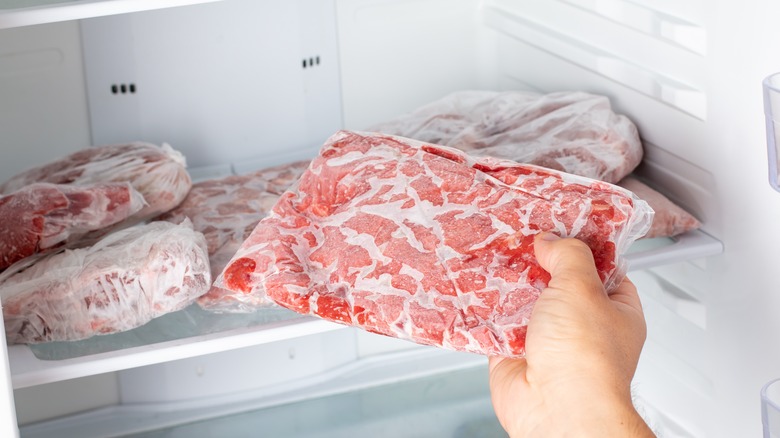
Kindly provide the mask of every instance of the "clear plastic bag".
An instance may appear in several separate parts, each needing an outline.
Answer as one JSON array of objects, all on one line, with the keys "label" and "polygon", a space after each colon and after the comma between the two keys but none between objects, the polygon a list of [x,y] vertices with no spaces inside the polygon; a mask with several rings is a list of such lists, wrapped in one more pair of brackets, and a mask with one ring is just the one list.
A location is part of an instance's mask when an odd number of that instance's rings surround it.
[{"label": "clear plastic bag", "polygon": [[465,151],[474,156],[489,156],[532,164],[604,181],[615,183],[630,173],[642,161],[643,149],[636,127],[629,119],[612,111],[610,103],[606,97],[580,92],[560,92],[545,94],[515,91],[500,92],[490,91],[462,91],[454,93],[387,122],[372,126],[369,130],[453,147]]},{"label": "clear plastic bag", "polygon": [[[259,170],[245,175],[235,175],[195,183],[183,202],[173,210],[158,218],[178,224],[187,217],[192,221],[194,229],[203,233],[208,245],[212,276],[214,279],[221,272],[243,242],[251,233],[257,224],[270,210],[283,192],[299,178],[309,163],[304,161],[292,163]],[[255,301],[253,296],[213,287],[197,300],[198,304],[204,309],[216,312],[250,312],[262,307],[272,304],[266,300]]]},{"label": "clear plastic bag", "polygon": [[282,196],[269,215],[261,221],[214,284],[232,291],[255,295],[257,300],[266,295],[284,307],[383,334],[458,350],[515,357],[523,355],[526,325],[536,299],[550,277],[537,263],[533,251],[534,236],[544,230],[583,240],[592,250],[601,279],[608,290],[621,281],[626,270],[621,254],[650,227],[653,213],[649,206],[630,192],[607,183],[526,164],[492,158],[471,157],[458,150],[397,137],[341,131],[330,138],[297,184]]},{"label": "clear plastic bag", "polygon": [[20,260],[39,252],[51,249],[67,242],[76,240],[88,232],[102,229],[122,221],[139,211],[146,205],[142,195],[132,188],[129,183],[105,183],[80,186],[36,183],[5,196],[0,196],[0,271]]},{"label": "clear plastic bag", "polygon": [[3,304],[3,315],[8,343],[33,343],[84,339],[96,335],[120,332],[140,326],[154,318],[186,307],[208,290],[211,281],[205,240],[202,234],[194,231],[188,221],[180,225],[160,221],[128,228],[110,234],[91,247],[28,258],[12,266],[0,275],[0,300]]},{"label": "clear plastic bag", "polygon": [[126,223],[136,223],[153,217],[172,209],[184,199],[193,184],[186,169],[186,161],[183,155],[166,144],[159,147],[148,143],[136,142],[134,143],[102,146],[83,149],[53,162],[22,172],[0,185],[0,193],[7,194],[34,183],[42,182],[79,185],[112,182],[130,182],[134,188],[142,194],[147,204],[129,219]]}]

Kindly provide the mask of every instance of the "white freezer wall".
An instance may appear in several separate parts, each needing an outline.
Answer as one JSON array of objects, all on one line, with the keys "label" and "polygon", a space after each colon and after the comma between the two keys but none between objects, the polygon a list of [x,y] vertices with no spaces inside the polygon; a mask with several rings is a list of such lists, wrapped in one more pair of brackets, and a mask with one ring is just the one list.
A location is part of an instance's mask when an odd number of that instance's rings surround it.
[{"label": "white freezer wall", "polygon": [[[437,0],[336,0],[341,124],[358,130],[452,91],[465,88],[535,89],[541,92],[576,89],[609,95],[616,109],[635,120],[646,145],[646,160],[639,172],[703,220],[705,230],[725,243],[724,255],[634,273],[647,312],[649,338],[634,385],[639,399],[669,436],[724,437],[761,435],[759,391],[762,384],[780,375],[780,319],[780,283],[775,279],[776,248],[780,243],[780,195],[770,189],[767,180],[761,85],[763,77],[780,69],[780,55],[771,42],[780,41],[780,27],[773,25],[780,12],[779,2],[756,0],[742,2],[690,0],[552,0],[546,2],[527,0],[451,1]],[[72,22],[0,32],[0,103],[3,150],[0,177],[48,155],[48,145],[56,140],[58,151],[69,151],[89,144],[91,133],[78,36],[79,24]],[[16,56],[6,40],[26,46],[33,55]],[[94,399],[111,399],[111,392],[98,391]],[[51,44],[62,60],[51,63]],[[370,342],[363,342],[364,352],[373,352]]]},{"label": "white freezer wall", "polygon": [[33,26],[0,31],[0,126],[2,153],[0,164],[0,177],[4,180],[19,170],[39,164],[44,157],[53,158],[64,155],[90,144],[89,123],[79,29],[78,22],[64,22],[41,26]]},{"label": "white freezer wall", "polygon": [[780,374],[780,324],[778,318],[780,282],[776,275],[776,249],[780,242],[780,196],[768,187],[761,81],[767,75],[780,69],[780,54],[772,43],[780,40],[780,28],[776,24],[780,4],[769,1],[602,1],[564,0],[548,2],[495,0],[484,3],[485,26],[495,31],[500,87],[531,86],[545,92],[563,89],[580,89],[609,95],[616,108],[636,121],[648,152],[639,172],[699,216],[706,231],[724,242],[724,255],[631,274],[640,289],[648,321],[649,336],[634,384],[639,401],[660,418],[666,436],[693,436],[714,437],[761,436],[759,390],[764,383]]}]

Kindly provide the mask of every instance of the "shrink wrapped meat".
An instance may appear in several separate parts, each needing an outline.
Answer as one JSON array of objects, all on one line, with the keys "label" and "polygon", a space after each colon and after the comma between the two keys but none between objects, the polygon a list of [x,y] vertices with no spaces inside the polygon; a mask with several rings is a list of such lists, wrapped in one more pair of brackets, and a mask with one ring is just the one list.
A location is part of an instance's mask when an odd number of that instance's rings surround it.
[{"label": "shrink wrapped meat", "polygon": [[628,176],[619,182],[618,185],[631,191],[641,199],[645,200],[655,212],[651,227],[644,237],[646,238],[663,237],[670,237],[678,235],[691,230],[697,229],[702,225],[695,217],[674,203],[665,196],[632,176]]},{"label": "shrink wrapped meat", "polygon": [[141,193],[148,204],[131,218],[135,222],[151,218],[172,209],[184,199],[192,184],[186,169],[186,162],[183,155],[166,144],[159,147],[149,143],[136,142],[128,144],[103,146],[84,149],[51,163],[22,172],[4,183],[0,187],[0,193],[7,194],[30,184],[38,182],[79,185],[110,182],[130,182],[135,189]]},{"label": "shrink wrapped meat", "polygon": [[543,230],[583,240],[592,249],[599,274],[608,290],[623,279],[624,267],[620,254],[649,227],[653,211],[630,192],[609,184],[534,166],[490,158],[474,158],[454,149],[391,136],[361,134],[343,131],[331,137],[296,185],[283,195],[268,216],[262,220],[220,276],[215,285],[249,294],[266,294],[275,302],[298,312],[364,328],[369,331],[458,350],[511,357],[524,355],[525,330],[534,302],[550,277],[538,264],[533,253],[534,236]]},{"label": "shrink wrapped meat", "polygon": [[[283,192],[299,178],[309,163],[303,161],[288,164],[260,170],[244,175],[232,176],[195,183],[184,201],[173,210],[158,218],[178,224],[186,218],[190,219],[195,230],[203,233],[207,241],[212,277],[216,278],[243,242],[251,233],[260,219],[268,213]],[[256,295],[237,293],[213,286],[209,291],[198,299],[198,305],[207,310],[222,312],[248,312],[268,304],[267,300],[256,301]]]},{"label": "shrink wrapped meat", "polygon": [[37,183],[25,187],[11,194],[0,197],[0,271],[16,262],[40,251],[52,248],[67,241],[78,237],[90,231],[99,230],[122,221],[143,208],[145,204],[142,196],[128,183],[108,183],[79,186],[59,185],[44,183]]},{"label": "shrink wrapped meat", "polygon": [[184,308],[207,290],[211,281],[205,240],[201,234],[193,231],[189,222],[177,225],[166,222],[154,222],[129,228],[109,234],[92,247],[65,251],[19,262],[0,275],[0,299],[3,304],[3,315],[8,343],[33,343],[84,339],[95,335],[113,333],[132,329],[166,313]]},{"label": "shrink wrapped meat", "polygon": [[462,91],[454,93],[393,120],[371,127],[370,130],[453,147],[467,152],[473,156],[489,156],[542,166],[599,180],[615,183],[631,172],[641,161],[643,150],[635,125],[624,116],[613,113],[608,98],[581,92],[560,92],[543,95],[527,92]]}]

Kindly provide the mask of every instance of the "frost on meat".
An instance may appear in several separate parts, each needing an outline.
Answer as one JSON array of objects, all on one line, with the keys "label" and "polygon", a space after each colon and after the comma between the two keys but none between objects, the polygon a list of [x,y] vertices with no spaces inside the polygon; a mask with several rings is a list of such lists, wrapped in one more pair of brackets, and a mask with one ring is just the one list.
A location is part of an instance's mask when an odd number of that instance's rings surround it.
[{"label": "frost on meat", "polygon": [[90,231],[99,230],[117,223],[138,212],[145,205],[143,197],[127,183],[109,183],[80,186],[59,185],[44,183],[37,183],[25,187],[11,194],[0,197],[0,271],[16,262],[36,253],[56,246]]},{"label": "frost on meat", "polygon": [[[195,183],[184,201],[173,210],[159,217],[159,219],[179,224],[186,218],[191,220],[195,230],[203,233],[207,241],[212,275],[214,279],[221,272],[246,238],[250,235],[260,219],[268,213],[283,192],[296,181],[308,166],[309,162],[301,161],[274,167],[267,168],[243,175],[235,175]],[[198,303],[203,309],[220,312],[249,312],[272,303],[264,297],[212,287],[209,291],[198,299]]]},{"label": "frost on meat", "polygon": [[645,203],[623,189],[604,183],[524,164],[490,158],[472,158],[454,149],[395,137],[342,131],[331,137],[296,186],[282,196],[270,215],[262,220],[217,281],[218,286],[247,293],[264,293],[278,303],[298,312],[364,328],[369,331],[453,349],[493,355],[523,356],[526,327],[534,302],[550,277],[537,263],[533,254],[533,236],[544,230],[581,239],[592,248],[600,277],[608,288],[622,279],[623,269],[619,254],[647,230],[653,213]]},{"label": "frost on meat", "polygon": [[135,328],[161,315],[184,308],[207,290],[211,280],[205,241],[202,234],[193,231],[189,223],[178,225],[160,221],[113,232],[93,246],[25,260],[14,265],[0,275],[0,299],[3,304],[3,315],[8,343],[33,343],[84,339],[94,335],[114,333]]}]

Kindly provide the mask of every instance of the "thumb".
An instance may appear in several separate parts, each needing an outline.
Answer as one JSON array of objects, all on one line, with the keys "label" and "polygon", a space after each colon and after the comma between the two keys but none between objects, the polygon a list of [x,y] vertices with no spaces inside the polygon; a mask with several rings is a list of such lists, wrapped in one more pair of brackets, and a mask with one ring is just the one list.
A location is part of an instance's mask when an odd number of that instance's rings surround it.
[{"label": "thumb", "polygon": [[565,291],[573,290],[582,293],[604,293],[604,288],[597,271],[591,249],[580,240],[572,238],[561,238],[551,233],[542,233],[536,236],[534,244],[535,252],[539,265],[552,276],[547,288],[552,288]]}]

